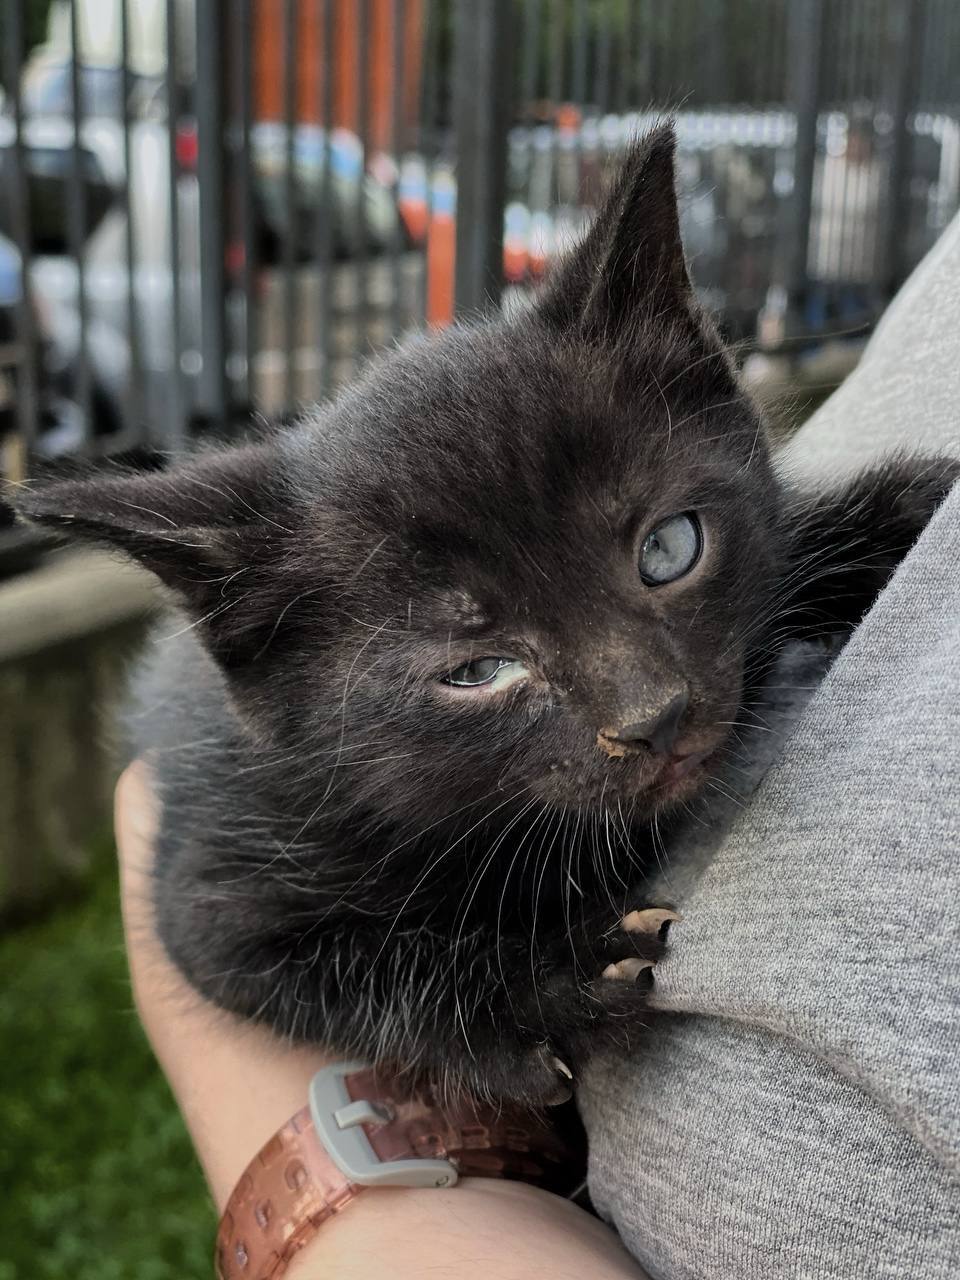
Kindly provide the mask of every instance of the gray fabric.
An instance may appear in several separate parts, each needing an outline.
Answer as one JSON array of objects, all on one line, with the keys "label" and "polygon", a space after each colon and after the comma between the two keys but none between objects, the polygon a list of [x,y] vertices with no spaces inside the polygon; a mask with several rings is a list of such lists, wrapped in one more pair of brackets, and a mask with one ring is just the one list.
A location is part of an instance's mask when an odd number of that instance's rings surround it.
[{"label": "gray fabric", "polygon": [[[691,825],[654,894],[679,901],[685,920],[673,929],[671,954],[658,971],[649,1029],[628,1060],[610,1057],[595,1063],[579,1095],[591,1142],[591,1189],[597,1205],[654,1280],[769,1280],[960,1276],[960,554],[960,486],[952,494],[821,684],[815,659],[789,654],[778,672],[752,774],[762,774],[795,720],[793,732],[749,803],[718,806],[708,827]],[[960,436],[960,222],[905,287],[867,352],[865,368],[818,413],[791,452],[791,466],[823,475],[919,439],[946,445]],[[850,426],[872,433],[867,455],[846,441]],[[937,326],[924,324],[933,294],[939,299]]]}]

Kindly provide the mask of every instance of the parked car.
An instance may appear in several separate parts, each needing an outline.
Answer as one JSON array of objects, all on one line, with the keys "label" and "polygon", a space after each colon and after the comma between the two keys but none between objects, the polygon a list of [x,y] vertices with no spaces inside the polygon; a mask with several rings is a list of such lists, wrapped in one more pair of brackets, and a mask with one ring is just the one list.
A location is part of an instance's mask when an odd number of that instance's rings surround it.
[{"label": "parked car", "polygon": [[287,125],[263,121],[251,129],[251,170],[263,226],[279,244],[292,234],[298,258],[311,259],[315,253],[318,217],[328,208],[331,221],[330,240],[333,256],[342,259],[389,250],[395,243],[399,222],[393,187],[395,171],[391,160],[377,155],[365,167],[362,141],[350,131],[340,127],[330,131],[329,146],[330,182],[329,205],[324,204],[324,167],[327,162],[327,135],[322,127],[302,124],[294,127],[292,204],[287,207],[286,152],[288,133]]},{"label": "parked car", "polygon": [[[21,108],[24,124],[23,144],[30,216],[31,245],[34,252],[53,253],[69,251],[70,235],[71,186],[75,165],[71,69],[69,59],[41,48],[28,59],[21,77]],[[118,67],[78,66],[81,127],[77,138],[77,161],[82,189],[83,220],[79,231],[84,240],[97,226],[121,190],[124,180],[122,117],[125,78]],[[12,223],[12,201],[16,189],[12,173],[15,125],[11,103],[5,99],[0,106],[0,185],[5,196],[0,204],[0,231],[9,234]]]},{"label": "parked car", "polygon": [[[33,52],[23,72],[21,98],[25,119],[25,153],[33,234],[32,286],[50,315],[54,359],[62,370],[77,370],[81,359],[80,282],[82,274],[85,318],[83,344],[99,412],[110,428],[121,421],[134,372],[140,380],[140,401],[156,423],[202,417],[210,410],[202,398],[198,136],[186,90],[174,105],[176,175],[179,378],[174,387],[174,338],[169,129],[166,76],[159,74],[125,76],[117,65],[79,66],[82,117],[79,138],[85,212],[80,272],[68,234],[74,138],[69,47],[52,44]],[[311,260],[317,243],[317,216],[327,216],[330,251],[337,260],[376,253],[394,244],[399,222],[393,191],[394,172],[382,156],[365,172],[362,144],[355,135],[339,128],[329,135],[330,193],[326,202],[322,188],[328,141],[323,129],[297,124],[293,138],[292,202],[287,203],[287,126],[264,122],[253,125],[249,162],[254,194],[254,247],[261,269],[278,262],[286,236],[292,236],[295,262]],[[13,120],[9,108],[0,113],[0,178],[12,166]],[[234,348],[242,344],[242,301],[234,290],[228,301],[227,325]],[[129,328],[131,294],[136,317],[139,366],[135,372]],[[235,272],[243,260],[243,245],[226,245],[227,266]],[[128,264],[128,236],[135,247],[132,273]],[[124,85],[131,87],[124,114]],[[227,376],[241,376],[233,362]],[[4,183],[11,199],[15,183]]]},{"label": "parked car", "polygon": [[[18,314],[21,304],[23,277],[21,257],[16,245],[0,234],[0,477],[10,468],[9,449],[18,426],[18,400],[26,363],[30,356],[19,331]],[[33,354],[36,364],[37,392],[39,399],[38,431],[32,448],[38,456],[52,458],[76,451],[84,438],[84,418],[79,408],[59,382],[58,374],[65,374],[65,384],[73,381],[70,369],[58,369],[48,325],[49,314],[30,297],[36,348]]]},{"label": "parked car", "polygon": [[[249,164],[254,204],[254,234],[261,263],[268,266],[278,259],[280,246],[292,235],[296,260],[313,259],[316,250],[318,218],[325,215],[330,218],[329,241],[333,257],[340,259],[381,252],[393,246],[399,222],[394,192],[396,169],[391,159],[378,152],[365,158],[361,139],[345,128],[335,128],[328,133],[320,126],[299,123],[293,128],[291,189],[293,198],[288,209],[287,157],[288,127],[284,122],[260,121],[251,126]],[[176,105],[178,161],[183,171],[195,172],[199,159],[199,140],[191,103],[186,98]],[[167,128],[168,110],[165,84],[141,85],[132,103],[138,120]],[[329,204],[325,202],[324,173],[329,158],[330,172]]]},{"label": "parked car", "polygon": [[[84,312],[83,344],[95,389],[118,421],[122,417],[127,391],[133,376],[133,345],[129,331],[129,294],[133,296],[142,402],[150,420],[161,424],[173,413],[184,420],[199,409],[200,320],[199,199],[195,174],[180,174],[176,185],[178,226],[176,257],[172,255],[169,145],[166,128],[148,121],[131,124],[131,167],[128,196],[134,255],[131,272],[127,256],[128,218],[126,203],[115,202],[86,240],[81,253]],[[31,264],[31,284],[48,315],[56,359],[62,369],[77,369],[81,358],[80,288],[81,274],[77,260],[66,254],[36,255]],[[180,401],[174,401],[174,280],[172,263],[176,263],[179,288]]]}]

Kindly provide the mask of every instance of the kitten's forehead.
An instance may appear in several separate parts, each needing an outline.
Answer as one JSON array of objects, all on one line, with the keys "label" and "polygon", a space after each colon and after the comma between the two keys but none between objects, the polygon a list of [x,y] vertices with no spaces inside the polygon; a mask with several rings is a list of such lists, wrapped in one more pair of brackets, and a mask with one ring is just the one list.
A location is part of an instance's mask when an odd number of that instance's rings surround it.
[{"label": "kitten's forehead", "polygon": [[[753,420],[734,391],[723,396],[723,422],[705,412],[718,398],[664,372],[662,363],[637,365],[637,393],[613,395],[601,352],[553,338],[541,328],[498,324],[450,332],[415,344],[380,362],[323,417],[310,424],[293,468],[294,483],[314,510],[332,509],[363,533],[362,546],[386,537],[406,548],[424,566],[477,566],[484,582],[488,571],[509,572],[529,551],[540,556],[589,536],[599,525],[610,534],[622,519],[669,514],[662,505],[685,500],[691,488],[715,469],[743,463],[727,442],[741,432],[734,419]],[[476,609],[450,597],[444,611],[468,622]]]}]

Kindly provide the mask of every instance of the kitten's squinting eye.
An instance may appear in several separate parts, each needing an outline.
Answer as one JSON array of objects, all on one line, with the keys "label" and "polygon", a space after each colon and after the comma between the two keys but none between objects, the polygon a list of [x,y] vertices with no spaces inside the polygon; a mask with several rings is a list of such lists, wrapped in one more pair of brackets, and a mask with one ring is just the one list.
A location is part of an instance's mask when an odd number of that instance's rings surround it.
[{"label": "kitten's squinting eye", "polygon": [[701,555],[703,543],[702,531],[699,522],[693,512],[673,516],[660,524],[648,534],[643,543],[639,565],[640,577],[645,584],[652,587],[666,584],[682,577],[694,567]]},{"label": "kitten's squinting eye", "polygon": [[452,670],[441,678],[441,682],[458,688],[483,688],[484,692],[500,691],[525,678],[529,675],[528,669],[521,663],[507,658],[494,656],[486,656],[466,663]]}]

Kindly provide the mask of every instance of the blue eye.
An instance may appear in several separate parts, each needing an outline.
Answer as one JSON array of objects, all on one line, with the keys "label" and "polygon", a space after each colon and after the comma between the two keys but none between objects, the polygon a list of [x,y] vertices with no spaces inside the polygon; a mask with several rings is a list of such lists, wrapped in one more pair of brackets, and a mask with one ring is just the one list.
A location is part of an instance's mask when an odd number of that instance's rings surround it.
[{"label": "blue eye", "polygon": [[650,587],[662,585],[681,578],[691,570],[698,561],[702,552],[703,540],[699,522],[693,513],[674,515],[659,525],[646,536],[641,551],[639,569],[641,580]]},{"label": "blue eye", "polygon": [[528,675],[527,668],[520,663],[503,657],[487,656],[463,664],[440,678],[443,683],[459,688],[468,688],[503,689]]}]

